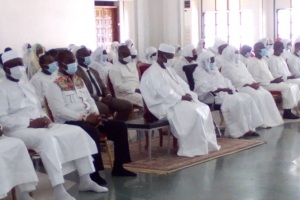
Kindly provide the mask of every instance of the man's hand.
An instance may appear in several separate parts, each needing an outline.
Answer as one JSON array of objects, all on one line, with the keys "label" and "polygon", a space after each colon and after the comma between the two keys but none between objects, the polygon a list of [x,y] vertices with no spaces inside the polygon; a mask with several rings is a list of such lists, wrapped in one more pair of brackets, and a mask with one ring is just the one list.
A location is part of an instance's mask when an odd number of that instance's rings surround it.
[{"label": "man's hand", "polygon": [[294,75],[287,77],[287,79],[296,79],[296,76]]},{"label": "man's hand", "polygon": [[98,120],[99,122],[99,117],[102,118],[98,115],[93,113],[93,114],[88,115],[86,118],[86,122],[90,124],[94,124],[92,125],[97,124]]},{"label": "man's hand", "polygon": [[272,81],[271,82],[271,83],[275,83],[276,84],[280,83],[284,81],[282,77],[282,76],[275,79]]},{"label": "man's hand", "polygon": [[135,92],[136,93],[142,94],[141,93],[140,89],[136,89]]},{"label": "man's hand", "polygon": [[191,96],[192,95],[187,94],[181,97],[183,98],[180,100],[185,101],[192,101],[193,100]]},{"label": "man's hand", "polygon": [[52,123],[50,119],[46,117],[42,117],[44,118],[38,118],[34,120],[30,121],[29,128],[46,128]]},{"label": "man's hand", "polygon": [[107,97],[103,97],[101,100],[101,102],[107,105],[108,106],[112,106],[112,96],[105,96]]},{"label": "man's hand", "polygon": [[249,86],[256,90],[260,87],[260,83],[253,83]]}]

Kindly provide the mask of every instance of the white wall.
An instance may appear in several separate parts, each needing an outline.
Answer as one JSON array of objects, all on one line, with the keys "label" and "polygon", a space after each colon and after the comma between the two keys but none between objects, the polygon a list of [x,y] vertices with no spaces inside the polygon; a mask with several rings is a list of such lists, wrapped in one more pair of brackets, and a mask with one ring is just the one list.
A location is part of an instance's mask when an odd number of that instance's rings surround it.
[{"label": "white wall", "polygon": [[1,29],[0,34],[0,52],[2,52],[5,47],[9,46],[16,50],[21,51],[21,48],[24,43],[40,43],[48,49],[55,47],[65,47],[72,43],[79,45],[85,45],[90,48],[94,49],[96,45],[95,16],[94,5],[94,0],[13,0],[0,0],[0,25]]},{"label": "white wall", "polygon": [[120,41],[121,43],[126,41],[127,39],[131,39],[134,41],[136,41],[135,34],[135,20],[134,1],[132,0],[121,0],[119,4],[120,5],[119,9],[120,25]]}]

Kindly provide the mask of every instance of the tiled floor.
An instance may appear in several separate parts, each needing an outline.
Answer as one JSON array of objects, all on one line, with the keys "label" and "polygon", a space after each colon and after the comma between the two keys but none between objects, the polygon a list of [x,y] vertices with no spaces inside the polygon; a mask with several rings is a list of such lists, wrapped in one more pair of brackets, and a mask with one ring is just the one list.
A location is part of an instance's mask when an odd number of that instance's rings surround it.
[{"label": "tiled floor", "polygon": [[[267,144],[248,150],[205,163],[194,167],[189,168],[167,175],[144,174],[140,173],[137,178],[111,178],[109,169],[102,173],[108,182],[109,193],[105,194],[83,193],[79,193],[77,189],[77,184],[68,190],[73,196],[79,200],[144,200],[148,199],[155,200],[296,200],[300,199],[300,168],[298,168],[291,162],[296,158],[300,156],[300,123],[293,123],[267,130],[261,130],[257,131],[262,134],[260,139],[265,140]],[[78,177],[74,174],[70,174],[65,178],[73,182],[78,182]],[[45,200],[49,198],[37,198]]]}]

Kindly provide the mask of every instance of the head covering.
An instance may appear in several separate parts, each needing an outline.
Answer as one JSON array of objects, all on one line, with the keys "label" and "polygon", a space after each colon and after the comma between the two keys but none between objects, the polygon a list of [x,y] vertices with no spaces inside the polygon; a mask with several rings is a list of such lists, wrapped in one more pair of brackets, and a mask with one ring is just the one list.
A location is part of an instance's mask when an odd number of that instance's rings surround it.
[{"label": "head covering", "polygon": [[285,50],[287,48],[287,44],[293,41],[290,39],[284,39],[280,41],[283,43]]},{"label": "head covering", "polygon": [[132,48],[133,43],[134,42],[130,39],[127,40],[123,43],[127,46],[129,47],[127,48]]},{"label": "head covering", "polygon": [[97,48],[93,53],[92,51],[91,58],[92,62],[97,62],[95,63],[103,64],[103,51],[104,51],[103,47],[97,47]]},{"label": "head covering", "polygon": [[70,51],[72,52],[75,57],[76,57],[76,54],[78,50],[82,48],[82,46],[76,46],[74,45],[71,49]]},{"label": "head covering", "polygon": [[181,54],[183,57],[193,57],[193,53],[191,52],[195,49],[194,45],[190,44],[188,45],[187,45],[182,49]]},{"label": "head covering", "polygon": [[158,50],[162,52],[168,53],[175,54],[175,47],[171,45],[162,43],[162,45],[161,43]]},{"label": "head covering", "polygon": [[70,50],[77,45],[73,44],[69,44],[68,46],[68,50]]},{"label": "head covering", "polygon": [[198,42],[196,49],[198,53],[202,53],[204,48],[203,46],[204,46],[205,41],[206,40],[202,39]]},{"label": "head covering", "polygon": [[28,47],[29,43],[25,43],[22,47],[23,54],[27,54],[28,52]]},{"label": "head covering", "polygon": [[5,52],[2,54],[2,60],[3,64],[10,60],[17,58],[20,58],[17,52],[18,51],[12,50]]},{"label": "head covering", "polygon": [[118,48],[120,44],[118,41],[114,41],[113,43],[112,41],[111,47],[111,51],[114,51],[116,53]]},{"label": "head covering", "polygon": [[267,47],[269,39],[266,37],[267,38],[263,38],[259,40],[258,41],[258,42],[262,42],[263,43],[265,47]]},{"label": "head covering", "polygon": [[228,45],[223,51],[222,56],[224,61],[226,62],[235,63],[235,59],[234,58],[236,49],[237,50],[234,46],[230,45]]},{"label": "head covering", "polygon": [[227,42],[217,37],[215,39],[215,43],[213,47],[213,50],[217,52],[218,52],[218,48],[222,45],[227,44]]},{"label": "head covering", "polygon": [[204,52],[199,55],[198,62],[198,67],[200,67],[204,69],[204,70],[208,72],[209,71],[210,71],[209,69],[208,71],[210,63],[210,59],[211,57],[215,57],[215,56],[212,52],[208,51],[207,51],[205,52]]},{"label": "head covering", "polygon": [[152,64],[153,60],[152,62],[151,56],[156,53],[157,53],[157,49],[154,47],[148,47],[147,49],[146,47],[145,54],[145,60],[141,62],[145,63]]},{"label": "head covering", "polygon": [[138,54],[137,50],[135,48],[131,48],[130,51],[132,56],[137,56]]}]

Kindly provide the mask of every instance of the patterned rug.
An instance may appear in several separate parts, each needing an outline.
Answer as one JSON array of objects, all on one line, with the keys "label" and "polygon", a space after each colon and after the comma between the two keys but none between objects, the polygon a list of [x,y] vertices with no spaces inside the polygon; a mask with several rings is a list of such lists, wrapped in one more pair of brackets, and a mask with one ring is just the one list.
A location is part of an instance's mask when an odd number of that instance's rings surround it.
[{"label": "patterned rug", "polygon": [[[159,147],[159,137],[152,138],[152,160],[150,163],[148,160],[148,152],[144,150],[144,141],[142,141],[142,150],[139,154],[138,146],[137,142],[130,144],[130,149],[131,157],[133,162],[125,165],[127,169],[137,172],[149,173],[162,174],[166,174],[170,173],[186,168],[200,164],[221,157],[239,152],[248,149],[261,145],[266,143],[264,141],[254,140],[229,139],[227,138],[218,138],[218,143],[221,147],[221,150],[216,152],[211,152],[209,155],[193,157],[194,158],[181,157],[177,156],[176,153],[171,150],[170,156],[168,156],[167,151],[167,139],[165,136],[163,141],[164,143],[163,147]],[[102,156],[104,164],[106,168],[110,168],[107,152],[102,152]],[[113,148],[110,149],[113,150]]]}]

